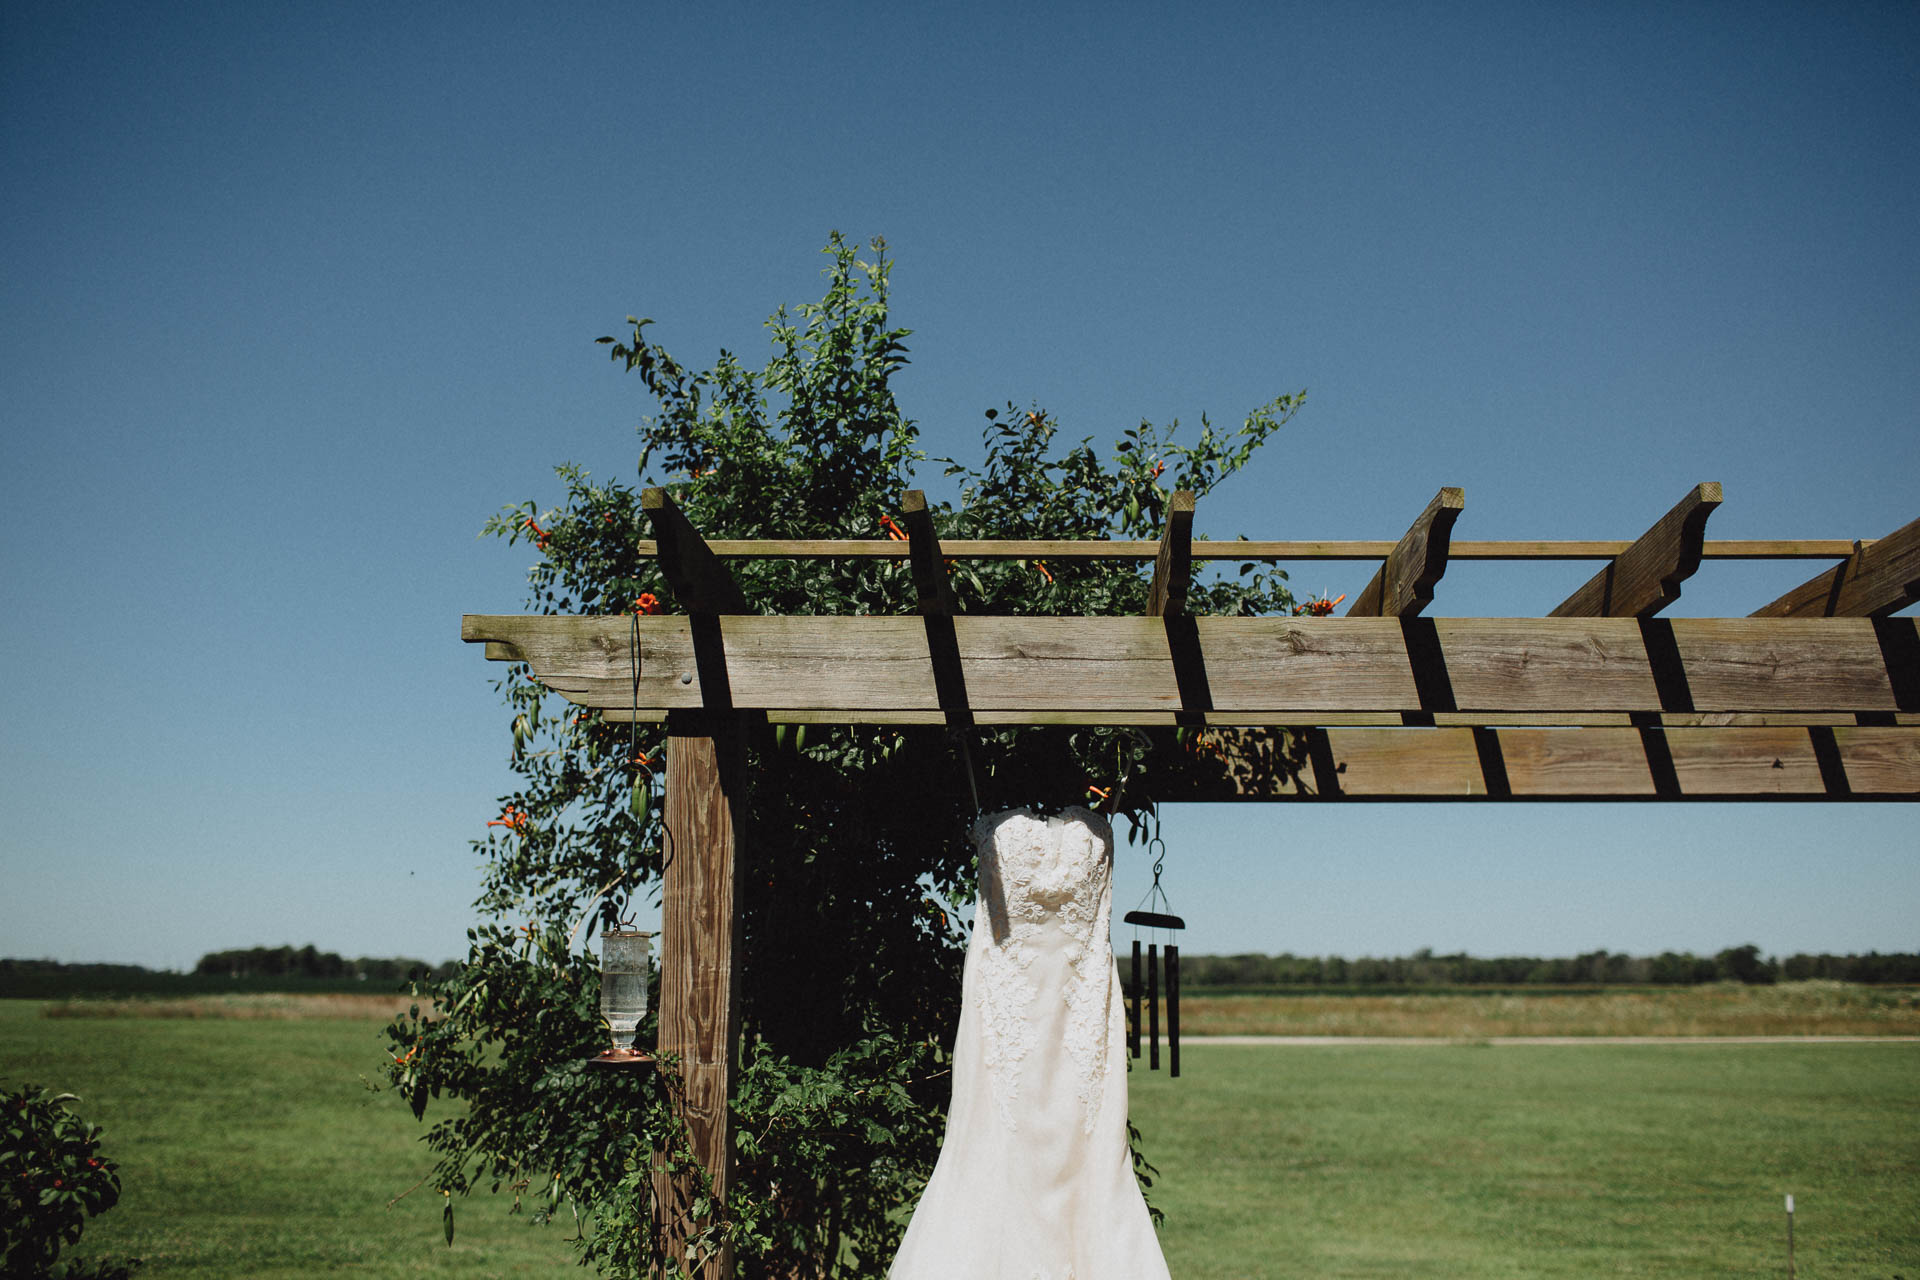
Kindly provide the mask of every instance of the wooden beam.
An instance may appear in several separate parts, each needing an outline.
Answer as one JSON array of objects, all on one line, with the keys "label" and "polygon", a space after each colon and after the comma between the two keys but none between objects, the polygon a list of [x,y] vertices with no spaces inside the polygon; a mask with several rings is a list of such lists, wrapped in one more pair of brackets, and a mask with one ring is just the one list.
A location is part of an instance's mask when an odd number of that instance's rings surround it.
[{"label": "wooden beam", "polygon": [[930,511],[923,490],[906,490],[902,498],[902,516],[909,538],[909,554],[919,602],[919,612],[923,615],[952,615],[958,611],[938,539],[932,523]]},{"label": "wooden beam", "polygon": [[1195,496],[1191,491],[1177,490],[1171,495],[1166,514],[1166,525],[1158,548],[1146,616],[1180,616],[1186,613],[1186,596],[1191,582],[1192,530],[1195,508]]},{"label": "wooden beam", "polygon": [[[1438,727],[1620,727],[1639,726],[1683,728],[1704,727],[1854,726],[1862,723],[1859,712],[1488,712],[1435,712],[1432,718]],[[984,711],[972,717],[981,727],[1060,726],[1167,727],[1193,723],[1196,718],[1184,712],[1124,711],[1028,711]],[[933,711],[835,708],[769,708],[763,713],[770,724],[932,725],[947,723],[948,715]],[[1324,727],[1402,726],[1408,722],[1404,712],[1334,711],[1287,712],[1288,723]],[[1196,719],[1207,725],[1225,727],[1272,727],[1277,718],[1271,713],[1209,711]],[[671,713],[661,709],[611,708],[595,712],[607,723],[663,723]],[[1897,712],[1885,717],[1895,726],[1920,726],[1920,713]]]},{"label": "wooden beam", "polygon": [[[1416,620],[1199,617],[1190,621],[1209,687],[1207,711],[1271,716],[1282,723],[1306,713],[1353,712],[1499,713],[1664,712],[1677,713],[1920,712],[1914,654],[1920,644],[1915,619],[1774,619],[1444,618]],[[1122,712],[1191,712],[1178,681],[1166,622],[1161,619],[961,616],[952,621],[970,708],[1029,714],[1037,721]],[[746,615],[716,620],[728,695],[716,707],[892,711],[941,710],[925,622],[917,617],[789,617]],[[510,643],[546,685],[583,706],[606,709],[634,706],[627,617],[467,617],[464,639]],[[706,707],[710,669],[696,660],[693,618],[639,618],[642,657],[637,706],[650,710]],[[1446,686],[1446,706],[1431,696],[1435,669]],[[1427,681],[1415,680],[1417,656]]]},{"label": "wooden beam", "polygon": [[1700,562],[1707,519],[1722,501],[1722,486],[1715,481],[1697,485],[1635,542],[1554,609],[1549,617],[1651,617],[1679,598],[1680,583],[1695,572]]},{"label": "wooden beam", "polygon": [[[1833,728],[1553,729],[1385,728],[1295,730],[1290,748],[1268,753],[1241,743],[1225,777],[1186,783],[1169,780],[1155,794],[1162,801],[1401,799],[1446,800],[1584,800],[1867,799],[1920,800],[1920,729],[1851,726]],[[1257,761],[1307,761],[1319,757],[1318,768],[1296,763],[1262,770]]]},{"label": "wooden beam", "polygon": [[[1158,542],[1131,540],[949,540],[943,544],[943,556],[953,559],[1019,560],[1038,559],[1096,559],[1144,561],[1157,559]],[[1356,540],[1201,540],[1193,544],[1193,558],[1203,560],[1287,561],[1292,560],[1380,560],[1394,552],[1397,542]],[[910,547],[893,540],[794,539],[710,539],[708,546],[717,557],[760,559],[828,558],[851,559],[908,559]],[[1450,542],[1450,560],[1549,561],[1609,560],[1629,550],[1631,542],[1602,540],[1478,540]],[[1701,551],[1704,559],[1770,560],[1847,558],[1862,544],[1841,539],[1707,540]],[[641,540],[634,544],[638,553],[649,558],[657,554],[657,541]]]},{"label": "wooden beam", "polygon": [[738,584],[664,488],[646,488],[641,501],[657,535],[655,544],[660,565],[676,598],[691,612],[710,614],[746,614],[751,612]]},{"label": "wooden beam", "polygon": [[1871,543],[1859,543],[1844,562],[1755,611],[1753,617],[1880,617],[1920,600],[1920,519],[1916,519],[1888,536]]},{"label": "wooden beam", "polygon": [[1442,487],[1398,543],[1347,611],[1347,617],[1416,617],[1433,598],[1433,589],[1444,572],[1448,557],[1451,528],[1464,506],[1463,489],[1455,487]]},{"label": "wooden beam", "polygon": [[[723,1202],[731,1185],[733,1156],[728,1104],[740,1018],[736,976],[739,939],[735,906],[739,865],[737,842],[744,813],[741,735],[726,717],[678,712],[669,719],[664,808],[665,851],[663,872],[659,1050],[678,1056],[682,1098],[681,1111],[694,1157],[708,1175],[714,1199]],[[694,1182],[661,1169],[654,1177],[661,1220],[657,1223],[670,1256],[684,1257],[687,1237],[697,1226],[692,1214]],[[731,1257],[720,1256],[688,1268],[699,1280],[725,1280],[732,1275]]]}]

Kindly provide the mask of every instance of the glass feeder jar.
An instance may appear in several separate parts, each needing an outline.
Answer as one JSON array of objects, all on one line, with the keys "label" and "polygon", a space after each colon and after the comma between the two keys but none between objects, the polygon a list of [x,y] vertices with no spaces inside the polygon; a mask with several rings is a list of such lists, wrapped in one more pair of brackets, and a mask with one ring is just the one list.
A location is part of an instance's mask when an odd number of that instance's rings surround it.
[{"label": "glass feeder jar", "polygon": [[639,1061],[649,1057],[634,1044],[637,1030],[647,1011],[651,933],[617,928],[602,932],[600,942],[601,978],[600,1011],[612,1034],[613,1048],[598,1059],[602,1061]]}]

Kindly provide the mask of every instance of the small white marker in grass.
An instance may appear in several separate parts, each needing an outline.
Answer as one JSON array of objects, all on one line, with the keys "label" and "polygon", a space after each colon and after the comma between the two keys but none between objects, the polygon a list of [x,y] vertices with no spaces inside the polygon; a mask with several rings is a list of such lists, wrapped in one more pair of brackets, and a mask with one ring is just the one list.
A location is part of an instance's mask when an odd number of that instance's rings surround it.
[{"label": "small white marker in grass", "polygon": [[1793,1222],[1794,1208],[1794,1196],[1788,1192],[1785,1196],[1785,1206],[1787,1218],[1788,1272],[1789,1280],[1793,1280],[1795,1275]]}]

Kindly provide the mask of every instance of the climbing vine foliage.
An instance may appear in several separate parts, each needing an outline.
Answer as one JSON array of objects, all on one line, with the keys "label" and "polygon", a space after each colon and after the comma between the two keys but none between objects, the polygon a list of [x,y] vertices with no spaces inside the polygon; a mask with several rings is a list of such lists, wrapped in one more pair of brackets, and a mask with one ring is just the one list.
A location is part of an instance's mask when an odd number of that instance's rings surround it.
[{"label": "climbing vine foliage", "polygon": [[[732,1195],[712,1210],[704,1246],[730,1241],[743,1276],[881,1276],[938,1150],[967,931],[951,907],[971,901],[975,868],[965,834],[974,806],[955,742],[940,728],[818,727],[768,732],[749,748],[750,823],[740,851],[743,1033],[732,1114],[738,1154]],[[684,1163],[684,1139],[672,1116],[672,1071],[609,1077],[578,1065],[603,1045],[590,934],[658,893],[661,835],[656,789],[666,743],[661,727],[605,724],[548,694],[517,664],[500,681],[516,786],[476,843],[487,872],[467,962],[389,1029],[392,1085],[424,1120],[447,1205],[479,1187],[577,1227],[585,1258],[611,1276],[642,1276],[657,1260],[650,1218],[653,1150]],[[713,538],[886,538],[923,454],[892,389],[907,360],[906,331],[890,324],[885,243],[862,250],[835,235],[826,247],[825,296],[768,320],[772,355],[756,370],[724,350],[709,369],[691,371],[653,341],[649,319],[601,341],[651,401],[633,483],[560,466],[558,502],[511,505],[487,524],[488,531],[534,552],[529,606],[538,612],[619,614],[678,608],[657,567],[634,548],[653,533],[639,505],[640,487],[663,484],[699,530]],[[1041,407],[987,411],[978,460],[937,459],[963,496],[933,512],[941,537],[1156,538],[1173,489],[1204,494],[1239,468],[1299,407],[1286,395],[1252,412],[1235,431],[1130,426],[1103,453],[1087,438],[1063,445],[1056,421]],[[1144,736],[1118,731],[980,733],[970,745],[984,805],[1073,800],[1132,778],[1120,804],[1137,819],[1152,806]],[[955,562],[951,575],[963,612],[1009,614],[1139,614],[1149,592],[1145,568],[1120,562]],[[905,560],[734,560],[730,566],[753,608],[769,613],[903,615],[917,604]],[[1240,574],[1194,585],[1194,612],[1283,613],[1293,604],[1281,575],[1247,565]]]}]

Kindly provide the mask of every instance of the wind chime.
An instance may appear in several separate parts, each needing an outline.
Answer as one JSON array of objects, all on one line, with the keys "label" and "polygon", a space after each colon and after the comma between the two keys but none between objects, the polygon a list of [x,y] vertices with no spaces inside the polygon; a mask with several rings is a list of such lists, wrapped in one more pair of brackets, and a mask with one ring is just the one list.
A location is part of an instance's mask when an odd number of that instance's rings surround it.
[{"label": "wind chime", "polygon": [[1164,978],[1168,1031],[1169,1076],[1176,1079],[1180,1074],[1179,1024],[1179,951],[1171,933],[1185,928],[1184,919],[1172,913],[1161,883],[1165,852],[1156,817],[1155,832],[1147,847],[1153,858],[1153,881],[1140,906],[1124,915],[1123,922],[1137,927],[1132,944],[1131,1015],[1129,1026],[1129,1050],[1134,1059],[1141,1056],[1143,979],[1141,928],[1147,929],[1144,995],[1146,1007],[1149,1068],[1157,1071],[1160,1066],[1159,1022],[1161,978],[1161,948],[1157,938],[1160,930],[1168,933],[1164,951]]}]

